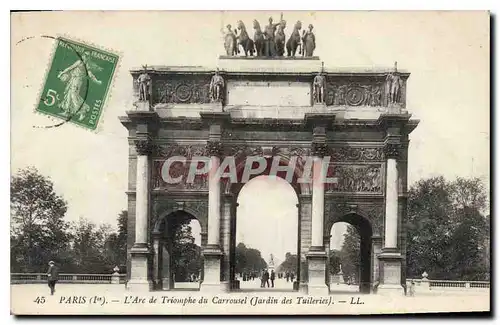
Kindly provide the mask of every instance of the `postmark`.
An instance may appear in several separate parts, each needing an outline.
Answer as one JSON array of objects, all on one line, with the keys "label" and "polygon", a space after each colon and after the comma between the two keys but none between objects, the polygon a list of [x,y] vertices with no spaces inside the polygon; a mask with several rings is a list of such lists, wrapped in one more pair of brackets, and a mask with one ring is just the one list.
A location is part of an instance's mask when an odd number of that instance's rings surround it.
[{"label": "postmark", "polygon": [[72,123],[90,130],[96,130],[100,121],[119,60],[119,55],[79,41],[75,41],[65,37],[57,37],[55,50],[50,63],[39,101],[36,108],[37,112]]}]

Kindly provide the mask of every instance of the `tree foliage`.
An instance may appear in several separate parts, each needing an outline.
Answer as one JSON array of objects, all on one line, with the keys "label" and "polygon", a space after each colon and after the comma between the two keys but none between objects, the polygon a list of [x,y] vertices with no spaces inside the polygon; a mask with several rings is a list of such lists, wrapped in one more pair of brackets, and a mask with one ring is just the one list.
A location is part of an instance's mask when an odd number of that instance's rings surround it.
[{"label": "tree foliage", "polygon": [[360,236],[356,228],[352,225],[348,225],[346,233],[344,235],[344,240],[340,252],[340,263],[342,267],[344,278],[347,282],[350,279],[358,284],[359,280],[360,260]]},{"label": "tree foliage", "polygon": [[288,251],[285,255],[285,260],[278,266],[277,271],[277,272],[294,273],[294,275],[297,271],[298,265],[298,259],[296,254],[292,254]]},{"label": "tree foliage", "polygon": [[267,264],[264,259],[263,259],[259,250],[251,248],[247,248],[244,243],[240,243],[236,246],[235,255],[235,273],[248,273],[257,272],[258,275],[263,269],[267,268]]},{"label": "tree foliage", "polygon": [[175,277],[175,281],[180,282],[185,282],[189,281],[191,275],[199,276],[202,268],[202,263],[201,248],[195,244],[195,239],[192,233],[192,229],[189,225],[191,219],[184,219],[180,221],[172,224],[171,234],[173,234],[172,245],[172,266]]},{"label": "tree foliage", "polygon": [[408,203],[407,238],[407,277],[419,277],[425,270],[431,279],[470,280],[480,280],[489,279],[489,217],[484,216],[482,212],[487,206],[487,194],[481,181],[476,178],[470,179],[458,178],[454,181],[450,182],[441,177],[435,177],[420,181],[410,188]]}]

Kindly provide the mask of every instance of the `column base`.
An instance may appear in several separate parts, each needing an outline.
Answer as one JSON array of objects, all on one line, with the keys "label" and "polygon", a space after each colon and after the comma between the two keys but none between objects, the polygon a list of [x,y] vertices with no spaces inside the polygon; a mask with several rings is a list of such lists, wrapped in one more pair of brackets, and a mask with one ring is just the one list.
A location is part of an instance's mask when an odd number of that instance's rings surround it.
[{"label": "column base", "polygon": [[386,295],[404,295],[405,291],[401,283],[401,278],[402,258],[401,254],[397,251],[393,249],[385,249],[378,257],[380,264],[380,271],[379,269],[380,279],[379,284],[376,289],[377,294]]},{"label": "column base", "polygon": [[148,292],[153,290],[153,285],[152,281],[144,280],[130,280],[127,284],[127,289],[128,291],[139,292]]},{"label": "column base", "polygon": [[131,275],[130,279],[127,284],[127,289],[129,290],[146,292],[153,289],[153,284],[148,277],[148,266],[150,250],[146,243],[137,243],[130,249],[131,259]]},{"label": "column base", "polygon": [[329,288],[326,284],[325,281],[326,265],[327,255],[323,248],[317,247],[311,247],[309,251],[306,255],[308,267],[308,274],[307,295],[318,295],[325,296],[329,295]]},{"label": "column base", "polygon": [[218,293],[221,289],[221,260],[223,254],[219,246],[215,245],[207,245],[203,251],[204,263],[204,279],[199,290],[204,291],[212,292],[217,289]]},{"label": "column base", "polygon": [[404,288],[400,285],[390,284],[382,284],[377,287],[377,289],[376,293],[380,295],[389,296],[404,296],[405,294]]}]

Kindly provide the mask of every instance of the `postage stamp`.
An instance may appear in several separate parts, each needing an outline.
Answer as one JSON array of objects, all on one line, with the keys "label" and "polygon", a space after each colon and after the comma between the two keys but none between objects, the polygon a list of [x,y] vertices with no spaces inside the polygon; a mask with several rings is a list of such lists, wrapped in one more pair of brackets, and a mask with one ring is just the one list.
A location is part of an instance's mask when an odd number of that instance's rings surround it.
[{"label": "postage stamp", "polygon": [[116,69],[119,57],[117,54],[66,38],[58,37],[56,46],[36,110],[41,113],[70,122],[91,130],[97,129]]}]

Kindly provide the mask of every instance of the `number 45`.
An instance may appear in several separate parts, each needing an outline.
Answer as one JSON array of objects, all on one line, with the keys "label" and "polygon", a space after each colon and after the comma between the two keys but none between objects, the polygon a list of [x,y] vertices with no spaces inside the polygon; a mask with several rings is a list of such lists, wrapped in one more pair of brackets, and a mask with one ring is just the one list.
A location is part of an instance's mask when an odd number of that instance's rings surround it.
[{"label": "number 45", "polygon": [[47,106],[53,106],[55,103],[57,98],[58,101],[59,97],[59,96],[55,90],[51,89],[50,88],[47,92],[46,97],[44,101],[44,104]]}]

